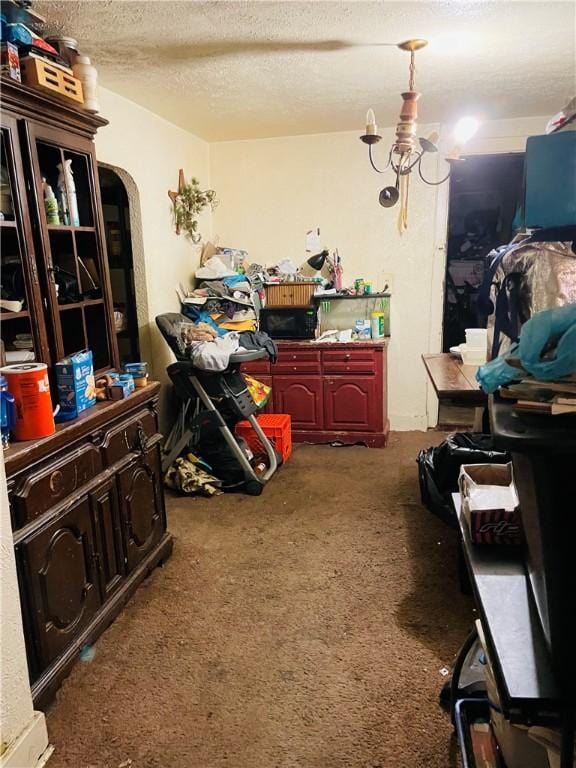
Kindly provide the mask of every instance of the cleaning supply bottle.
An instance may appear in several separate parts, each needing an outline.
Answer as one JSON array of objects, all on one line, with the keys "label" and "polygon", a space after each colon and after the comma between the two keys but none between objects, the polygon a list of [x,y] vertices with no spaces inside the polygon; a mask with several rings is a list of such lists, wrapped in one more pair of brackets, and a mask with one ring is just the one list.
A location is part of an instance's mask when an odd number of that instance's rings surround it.
[{"label": "cleaning supply bottle", "polygon": [[46,219],[48,225],[60,225],[60,220],[58,206],[58,202],[51,186],[47,182],[43,177],[44,207],[45,207]]},{"label": "cleaning supply bottle", "polygon": [[343,270],[340,257],[337,248],[334,253],[333,260],[334,287],[337,292],[341,292],[343,287]]},{"label": "cleaning supply bottle", "polygon": [[77,200],[75,184],[72,169],[72,159],[66,159],[61,163],[57,164],[59,174],[57,184],[61,214],[63,219],[63,223],[68,225],[79,226],[80,224]]}]

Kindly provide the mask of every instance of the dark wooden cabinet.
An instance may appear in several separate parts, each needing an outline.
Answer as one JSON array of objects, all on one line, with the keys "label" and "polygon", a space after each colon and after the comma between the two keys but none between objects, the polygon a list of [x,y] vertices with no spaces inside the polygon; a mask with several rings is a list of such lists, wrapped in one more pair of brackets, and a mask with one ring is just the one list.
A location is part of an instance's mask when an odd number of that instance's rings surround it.
[{"label": "dark wooden cabinet", "polygon": [[386,445],[389,428],[387,413],[387,373],[386,362],[387,342],[383,340],[342,344],[316,344],[312,342],[279,342],[278,361],[272,364],[261,360],[243,365],[243,371],[272,386],[272,398],[267,410],[291,415],[293,441],[298,442],[323,443],[328,442],[363,443],[371,447],[382,447]]},{"label": "dark wooden cabinet", "polygon": [[161,538],[165,527],[165,515],[160,464],[159,445],[139,457],[119,473],[118,480],[122,502],[123,520],[125,531],[126,553],[128,568],[132,569],[137,565]]},{"label": "dark wooden cabinet", "polygon": [[156,409],[160,384],[153,383],[122,401],[99,403],[76,420],[58,426],[55,436],[28,443],[15,443],[5,453],[7,478],[33,697],[37,707],[47,703],[85,644],[91,644],[114,618],[145,576],[171,553],[172,541],[167,531],[160,463],[160,445]]},{"label": "dark wooden cabinet", "polygon": [[32,338],[31,350],[36,358],[43,361],[50,358],[50,351],[43,311],[37,309],[42,307],[42,302],[32,229],[27,197],[27,189],[23,163],[23,157],[19,139],[17,118],[2,109],[0,116],[0,140],[2,179],[2,195],[0,225],[0,249],[2,264],[3,298],[21,301],[21,307],[15,311],[2,311],[1,337],[7,350],[15,349],[16,336],[28,333]]},{"label": "dark wooden cabinet", "polygon": [[54,521],[24,537],[18,546],[17,553],[30,604],[34,644],[41,667],[46,667],[65,650],[73,638],[84,630],[94,617],[101,603],[98,566],[96,556],[95,528],[89,499],[87,495],[65,508]]},{"label": "dark wooden cabinet", "polygon": [[[54,435],[35,441],[12,444],[4,454],[32,694],[36,707],[44,707],[79,656],[82,646],[92,643],[114,619],[145,576],[171,553],[172,539],[167,533],[159,455],[160,439],[156,410],[160,385],[155,382],[120,401],[99,403],[72,421],[59,424]],[[52,366],[63,357],[86,348],[91,349],[96,372],[119,365],[94,144],[96,129],[107,124],[105,119],[2,77],[0,222],[3,298],[16,302],[14,311],[2,312],[1,334],[11,363],[31,359]],[[75,191],[67,184],[68,217],[47,218],[43,186],[48,183],[56,194],[59,167],[70,163]],[[23,333],[29,340],[25,356],[20,350]],[[74,196],[78,211],[71,211]]]},{"label": "dark wooden cabinet", "polygon": [[[88,348],[93,354],[95,371],[117,366],[118,357],[94,144],[95,131],[108,122],[99,116],[69,107],[32,89],[2,78],[2,170],[4,178],[0,227],[2,244],[3,297],[21,303],[21,309],[2,315],[2,338],[12,363],[24,360],[27,352],[33,352],[34,359],[52,365],[66,355]],[[44,187],[48,184],[56,195],[60,168],[65,162],[71,166],[75,190],[68,189],[68,200],[75,199],[78,215],[60,214],[57,223],[49,221],[45,210]],[[23,334],[31,334],[33,343],[30,348],[22,351],[18,342]]]}]

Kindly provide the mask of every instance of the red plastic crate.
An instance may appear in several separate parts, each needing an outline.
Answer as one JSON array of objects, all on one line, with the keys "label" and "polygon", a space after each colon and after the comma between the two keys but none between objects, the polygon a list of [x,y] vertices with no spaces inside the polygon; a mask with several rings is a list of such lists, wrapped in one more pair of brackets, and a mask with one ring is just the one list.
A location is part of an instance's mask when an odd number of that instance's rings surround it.
[{"label": "red plastic crate", "polygon": [[[264,433],[271,441],[274,445],[277,452],[281,454],[284,462],[289,458],[292,452],[291,416],[287,414],[262,414],[257,416],[257,420]],[[252,450],[256,454],[265,451],[248,420],[238,422],[235,430],[237,435],[244,438]]]}]

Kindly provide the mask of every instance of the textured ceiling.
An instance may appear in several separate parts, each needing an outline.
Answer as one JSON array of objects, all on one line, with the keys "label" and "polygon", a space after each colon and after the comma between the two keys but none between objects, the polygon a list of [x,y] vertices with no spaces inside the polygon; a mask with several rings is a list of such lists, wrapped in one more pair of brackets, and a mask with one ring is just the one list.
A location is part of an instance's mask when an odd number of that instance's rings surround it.
[{"label": "textured ceiling", "polygon": [[373,106],[380,125],[394,125],[400,106],[399,92],[407,88],[408,54],[386,45],[412,37],[426,37],[432,44],[417,56],[417,88],[424,93],[420,101],[420,122],[450,121],[462,113],[476,113],[487,119],[554,114],[575,91],[575,4],[571,2],[523,2],[516,0],[444,0],[440,2],[340,2],[317,0],[303,2],[162,0],[36,0],[34,7],[48,17],[50,29],[77,37],[81,51],[91,56],[103,85],[210,141],[361,129],[367,107]]}]

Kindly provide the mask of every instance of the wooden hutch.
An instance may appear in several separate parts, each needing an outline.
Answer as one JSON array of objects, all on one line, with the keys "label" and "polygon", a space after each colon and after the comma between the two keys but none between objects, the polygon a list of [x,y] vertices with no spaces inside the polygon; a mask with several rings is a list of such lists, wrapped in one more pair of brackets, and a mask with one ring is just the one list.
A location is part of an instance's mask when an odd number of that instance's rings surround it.
[{"label": "wooden hutch", "polygon": [[[86,645],[91,644],[112,621],[149,571],[169,556],[173,543],[167,531],[160,464],[160,440],[156,409],[160,384],[153,383],[122,401],[98,403],[75,420],[58,426],[55,435],[41,440],[14,444],[4,453],[32,693],[37,707],[47,703]],[[94,145],[95,132],[108,123],[103,118],[2,77],[1,151],[3,215],[0,220],[3,296],[21,294],[22,310],[1,313],[1,333],[6,351],[16,353],[25,338],[27,357],[52,365],[66,355],[88,347],[93,353],[96,372],[119,365]],[[56,191],[57,164],[71,159],[78,203],[79,225],[48,223],[44,208],[43,179]]]}]

